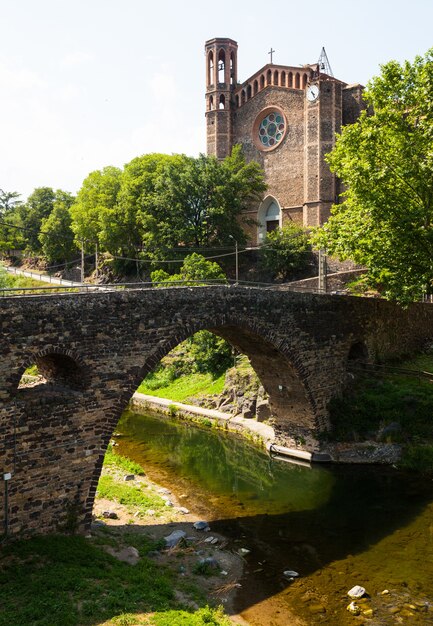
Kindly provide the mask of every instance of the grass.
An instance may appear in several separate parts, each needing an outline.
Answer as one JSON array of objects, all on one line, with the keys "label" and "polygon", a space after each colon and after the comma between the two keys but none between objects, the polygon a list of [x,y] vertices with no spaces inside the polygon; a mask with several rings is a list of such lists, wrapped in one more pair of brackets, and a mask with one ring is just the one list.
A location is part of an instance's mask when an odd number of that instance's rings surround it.
[{"label": "grass", "polygon": [[117,454],[113,451],[113,447],[110,445],[107,449],[104,459],[104,466],[107,467],[114,468],[128,472],[130,474],[139,475],[144,475],[145,473],[142,467],[137,463],[126,457]]},{"label": "grass", "polygon": [[[402,465],[407,468],[433,472],[433,445],[425,445],[433,442],[433,383],[426,379],[419,379],[414,376],[399,374],[379,375],[363,374],[355,381],[350,392],[341,398],[334,399],[330,405],[330,415],[333,426],[332,439],[339,441],[359,441],[370,439],[390,443],[399,443],[405,446]],[[433,354],[423,354],[397,365],[402,368],[433,372]]]},{"label": "grass", "polygon": [[[89,540],[79,537],[49,536],[18,542],[4,548],[0,560],[0,626],[89,626],[109,620],[105,623],[127,626],[135,624],[153,624],[157,626],[201,626],[207,624],[222,626],[230,624],[221,611],[205,607],[195,612],[188,613],[174,601],[174,575],[168,570],[155,565],[145,555],[148,549],[144,539],[137,535],[128,538],[128,542],[134,542],[142,557],[137,565],[133,566],[119,561]],[[142,615],[153,612],[151,618]]]},{"label": "grass", "polygon": [[[75,536],[45,536],[4,546],[0,555],[0,626],[91,626],[98,624],[117,626],[229,626],[231,622],[220,609],[209,608],[201,588],[172,569],[153,563],[147,556],[148,552],[161,549],[161,541],[133,531],[124,531],[120,535],[109,527],[101,527],[91,539]],[[103,465],[115,474],[101,477],[98,487],[99,495],[129,506],[151,508],[157,511],[165,507],[165,501],[156,494],[147,492],[144,486],[121,481],[119,473],[125,471],[139,475],[143,473],[141,466],[126,458],[116,454],[110,446]],[[139,551],[140,561],[133,566],[120,561],[105,551],[107,546],[117,549],[126,546],[133,546]],[[202,608],[189,611],[175,597],[174,589],[181,589]]]},{"label": "grass", "polygon": [[112,476],[106,475],[100,477],[97,490],[98,497],[107,499],[112,501],[116,501],[128,507],[138,507],[146,509],[154,509],[157,511],[163,509],[166,505],[163,499],[156,495],[147,493],[142,486],[131,485],[129,481],[124,483],[119,482]]},{"label": "grass", "polygon": [[215,395],[222,392],[224,385],[225,375],[223,374],[216,379],[209,373],[204,374],[200,373],[195,373],[171,380],[161,372],[151,377],[147,377],[138,388],[138,392],[158,397],[162,397],[179,402],[185,402],[189,398],[201,395]]},{"label": "grass", "polygon": [[[100,477],[97,490],[98,497],[107,499],[111,501],[116,501],[129,508],[150,509],[155,510],[156,515],[166,508],[165,502],[161,497],[146,489],[144,485],[130,481],[126,481],[120,480],[118,476],[114,476],[109,474],[105,474]],[[104,467],[113,470],[136,475],[144,475],[144,470],[139,464],[114,452],[112,446],[109,446],[104,459]]]}]

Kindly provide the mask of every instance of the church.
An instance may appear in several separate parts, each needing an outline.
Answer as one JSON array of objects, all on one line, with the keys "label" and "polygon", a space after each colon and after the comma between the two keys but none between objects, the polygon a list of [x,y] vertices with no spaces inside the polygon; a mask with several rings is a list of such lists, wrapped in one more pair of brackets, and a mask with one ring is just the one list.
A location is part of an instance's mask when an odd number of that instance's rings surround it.
[{"label": "church", "polygon": [[334,147],[336,133],[340,132],[341,126],[355,121],[364,107],[362,96],[363,87],[358,84],[349,85],[333,77],[324,48],[318,63],[298,67],[275,64],[271,61],[242,83],[238,83],[238,45],[234,40],[227,38],[215,38],[205,42],[206,68],[206,103],[207,153],[221,159],[229,155],[234,145],[241,144],[247,161],[255,160],[263,167],[268,188],[261,202],[245,213],[259,224],[251,227],[248,233],[251,244],[261,244],[267,233],[291,220],[307,227],[319,226],[329,218],[331,206],[338,200],[340,192],[338,179],[331,172],[323,157]]}]

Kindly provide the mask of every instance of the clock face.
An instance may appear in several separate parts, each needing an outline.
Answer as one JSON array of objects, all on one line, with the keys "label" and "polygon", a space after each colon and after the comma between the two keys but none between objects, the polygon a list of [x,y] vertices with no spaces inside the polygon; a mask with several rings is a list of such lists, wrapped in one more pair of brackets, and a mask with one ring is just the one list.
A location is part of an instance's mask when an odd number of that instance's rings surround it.
[{"label": "clock face", "polygon": [[317,100],[320,94],[320,92],[319,88],[317,84],[313,84],[308,86],[307,90],[306,95],[308,101],[313,102]]}]

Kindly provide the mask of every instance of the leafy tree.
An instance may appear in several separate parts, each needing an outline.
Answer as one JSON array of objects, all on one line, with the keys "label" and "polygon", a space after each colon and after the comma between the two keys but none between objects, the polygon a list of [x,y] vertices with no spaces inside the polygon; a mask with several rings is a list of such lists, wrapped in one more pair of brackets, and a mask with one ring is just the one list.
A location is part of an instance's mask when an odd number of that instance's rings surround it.
[{"label": "leafy tree", "polygon": [[155,283],[165,283],[182,282],[189,285],[191,280],[194,283],[201,280],[225,280],[226,276],[221,268],[216,262],[210,261],[198,253],[193,253],[185,258],[178,274],[170,275],[163,270],[156,270],[151,273],[151,280]]},{"label": "leafy tree", "polygon": [[26,244],[26,236],[25,238],[26,231],[22,230],[22,222],[18,206],[10,210],[6,215],[2,217],[4,221],[0,226],[0,250],[9,253],[14,250],[21,250],[25,248]]},{"label": "leafy tree", "polygon": [[72,221],[71,226],[76,238],[77,245],[81,245],[81,240],[93,245],[102,241],[107,245],[113,237],[112,232],[118,228],[116,209],[121,182],[122,172],[119,168],[110,166],[90,173],[83,182],[82,186],[77,195],[76,201],[71,208]]},{"label": "leafy tree", "polygon": [[289,222],[280,229],[277,229],[267,234],[265,245],[262,250],[263,256],[263,263],[274,275],[284,279],[288,278],[294,272],[303,269],[307,264],[311,251],[308,234],[304,229],[293,222]]},{"label": "leafy tree", "polygon": [[107,250],[114,254],[138,257],[146,241],[146,231],[152,222],[152,228],[156,229],[160,226],[155,223],[153,216],[149,215],[147,220],[143,222],[143,209],[150,206],[150,198],[154,193],[156,181],[160,173],[168,163],[175,162],[180,159],[179,155],[167,155],[154,153],[135,158],[129,163],[125,165],[117,202],[112,211],[108,211],[102,214],[101,221],[102,228],[101,241]]},{"label": "leafy tree", "polygon": [[25,248],[31,252],[36,253],[41,252],[41,243],[39,239],[39,234],[43,220],[49,216],[54,207],[54,203],[56,198],[56,194],[51,187],[41,187],[35,189],[28,198],[26,203],[20,206],[19,211],[22,226],[25,228]]},{"label": "leafy tree", "polygon": [[252,199],[258,198],[266,188],[263,173],[256,162],[246,163],[240,146],[235,146],[231,155],[221,162],[214,157],[201,155],[197,159],[180,155],[166,163],[156,176],[154,192],[145,197],[141,211],[141,218],[144,229],[144,239],[146,250],[158,257],[166,248],[175,248],[180,242],[184,246],[202,247],[206,246],[231,245],[230,235],[242,244],[246,238],[242,226],[242,211]]},{"label": "leafy tree", "polygon": [[344,128],[328,158],[331,168],[341,179],[346,186],[343,203],[334,207],[331,218],[315,237],[315,244],[344,259],[349,258],[368,267],[370,283],[382,288],[382,292],[386,297],[408,302],[419,298],[424,291],[432,289],[433,271],[433,48],[423,57],[416,57],[413,63],[392,61],[381,67],[381,75],[372,80],[363,95],[369,106],[356,123]]},{"label": "leafy tree", "polygon": [[[221,373],[231,365],[233,360],[231,346],[226,341],[210,332],[203,330],[194,334],[173,351],[173,355],[170,361],[175,377],[197,371],[202,373],[207,372],[217,375]],[[153,283],[163,282],[168,284],[179,281],[185,281],[185,284],[192,284],[187,281],[198,281],[204,279],[217,279],[222,280],[226,278],[223,271],[217,263],[207,260],[201,255],[194,253],[185,258],[179,273],[171,276],[162,270],[155,270],[151,275]]]},{"label": "leafy tree", "polygon": [[22,203],[18,198],[22,195],[17,192],[6,192],[0,188],[0,216],[10,212]]},{"label": "leafy tree", "polygon": [[71,228],[72,218],[71,220],[70,208],[74,201],[74,197],[70,194],[66,192],[57,191],[54,206],[49,216],[42,221],[39,239],[41,243],[43,255],[51,262],[69,261],[77,254],[78,250],[74,240],[74,233]]}]

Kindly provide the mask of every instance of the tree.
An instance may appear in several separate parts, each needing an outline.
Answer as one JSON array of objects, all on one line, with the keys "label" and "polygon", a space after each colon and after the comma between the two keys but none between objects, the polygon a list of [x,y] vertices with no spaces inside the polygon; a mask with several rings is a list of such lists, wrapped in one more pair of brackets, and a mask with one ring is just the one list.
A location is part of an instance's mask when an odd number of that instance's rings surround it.
[{"label": "tree", "polygon": [[220,266],[215,262],[208,260],[200,254],[194,253],[187,256],[184,260],[178,274],[170,275],[163,270],[156,270],[151,273],[151,280],[155,283],[177,283],[181,282],[185,284],[195,284],[201,280],[212,280],[225,281],[226,277]]},{"label": "tree", "polygon": [[308,235],[304,229],[293,222],[289,222],[281,228],[267,234],[263,251],[263,261],[265,266],[276,276],[286,280],[293,272],[304,269],[308,261],[311,251],[311,247]]},{"label": "tree", "polygon": [[256,162],[246,163],[240,146],[235,146],[231,155],[221,162],[214,157],[202,155],[196,158],[179,155],[166,163],[156,175],[153,193],[148,194],[143,200],[141,219],[144,229],[144,239],[146,250],[160,257],[164,250],[180,245],[197,247],[225,245],[231,245],[230,235],[240,243],[245,242],[246,237],[242,227],[242,212],[253,199],[258,199],[266,188],[263,173]]},{"label": "tree", "polygon": [[43,220],[49,216],[54,207],[54,203],[56,198],[56,194],[51,187],[41,187],[35,189],[28,198],[26,203],[20,206],[19,211],[22,226],[25,230],[25,246],[28,251],[35,253],[41,253],[41,243],[39,239],[39,234]]},{"label": "tree", "polygon": [[[232,364],[233,359],[231,346],[223,339],[208,331],[204,330],[196,333],[187,339],[179,348],[174,350],[175,356],[170,360],[176,377],[182,374],[188,374],[195,371],[202,372],[209,372],[215,375],[219,375]],[[151,273],[152,282],[157,283],[168,284],[172,283],[195,284],[201,280],[215,280],[224,281],[226,277],[223,271],[217,263],[208,260],[200,254],[194,253],[185,258],[178,274],[170,275],[162,270],[157,270]]]},{"label": "tree", "polygon": [[41,229],[39,235],[43,255],[52,263],[64,261],[69,261],[79,252],[74,241],[74,233],[71,228],[72,218],[71,220],[70,208],[74,201],[74,197],[70,193],[59,191],[56,192],[56,198],[53,209],[48,217],[42,220]]},{"label": "tree", "polygon": [[[84,181],[71,208],[71,227],[75,235],[76,243],[81,246],[81,242],[86,241],[88,246],[103,242],[107,244],[113,237],[110,233],[118,226],[116,218],[116,208],[121,182],[122,172],[119,168],[108,166],[100,170],[91,172]],[[107,249],[106,244],[103,248]]]},{"label": "tree", "polygon": [[[101,219],[103,230],[101,238],[106,249],[116,255],[138,257],[146,241],[146,231],[152,222],[152,229],[159,229],[153,216],[149,215],[147,220],[143,222],[143,212],[150,204],[150,199],[154,193],[156,181],[160,173],[168,163],[174,162],[180,159],[179,155],[168,155],[153,153],[135,158],[125,166],[123,174],[117,203],[111,212],[104,213]],[[160,216],[162,221],[165,216]]]},{"label": "tree", "polygon": [[17,192],[6,192],[0,188],[0,215],[3,215],[12,211],[18,206],[23,203],[17,199],[22,195]]},{"label": "tree", "polygon": [[433,278],[433,48],[423,57],[416,57],[413,63],[392,61],[381,67],[381,74],[370,82],[364,94],[368,107],[355,124],[343,128],[334,148],[327,158],[332,170],[340,177],[346,187],[342,204],[334,206],[331,218],[315,236],[315,244],[344,259],[349,258],[368,267],[370,283],[380,287],[384,296],[404,302],[419,299],[426,290],[431,291]]}]

